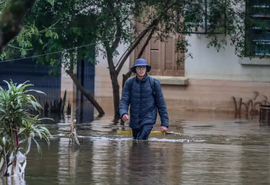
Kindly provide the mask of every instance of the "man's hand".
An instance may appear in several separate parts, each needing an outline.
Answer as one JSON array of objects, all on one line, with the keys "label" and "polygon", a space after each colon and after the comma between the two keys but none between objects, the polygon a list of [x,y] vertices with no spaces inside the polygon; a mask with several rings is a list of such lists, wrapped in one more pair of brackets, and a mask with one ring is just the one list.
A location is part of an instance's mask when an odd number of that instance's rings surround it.
[{"label": "man's hand", "polygon": [[129,120],[129,115],[125,114],[122,118],[123,121],[125,122]]},{"label": "man's hand", "polygon": [[162,133],[166,133],[167,131],[167,127],[163,126],[162,125],[160,129]]}]

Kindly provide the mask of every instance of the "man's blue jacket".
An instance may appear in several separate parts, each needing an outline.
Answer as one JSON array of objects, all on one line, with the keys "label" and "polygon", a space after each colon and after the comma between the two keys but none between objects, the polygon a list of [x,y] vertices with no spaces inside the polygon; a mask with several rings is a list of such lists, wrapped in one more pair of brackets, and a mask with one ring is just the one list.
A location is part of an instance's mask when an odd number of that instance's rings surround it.
[{"label": "man's blue jacket", "polygon": [[130,121],[129,126],[134,129],[139,128],[143,125],[148,124],[152,125],[156,124],[157,112],[158,109],[161,120],[161,126],[169,127],[169,120],[166,105],[161,88],[160,82],[156,79],[147,75],[140,81],[136,76],[128,79],[125,83],[124,87],[122,91],[122,96],[119,107],[121,119],[124,114],[128,114],[129,103],[130,105]]}]

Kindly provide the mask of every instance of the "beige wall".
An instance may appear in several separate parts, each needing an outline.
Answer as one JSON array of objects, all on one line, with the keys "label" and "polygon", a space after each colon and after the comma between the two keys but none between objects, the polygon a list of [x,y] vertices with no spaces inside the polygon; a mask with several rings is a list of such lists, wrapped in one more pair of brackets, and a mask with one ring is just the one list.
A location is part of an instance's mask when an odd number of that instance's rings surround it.
[{"label": "beige wall", "polygon": [[[248,58],[239,59],[235,53],[235,48],[229,45],[217,52],[215,48],[207,48],[207,44],[209,40],[203,35],[197,35],[196,34],[186,37],[191,46],[187,49],[193,56],[193,58],[187,58],[185,62],[185,77],[189,78],[200,79],[209,79],[232,80],[252,81],[263,82],[269,82],[270,76],[270,60],[268,59],[262,60],[257,58],[251,60]],[[227,37],[228,44],[231,40]]]},{"label": "beige wall", "polygon": [[194,111],[199,110],[223,112],[234,112],[233,95],[237,101],[237,107],[239,104],[239,99],[242,98],[244,103],[255,98],[255,93],[253,92],[258,92],[258,95],[254,102],[265,100],[265,96],[270,96],[270,84],[266,83],[238,81],[222,80],[209,80],[189,79],[189,82],[187,86],[169,86],[163,85],[162,87],[167,104],[168,108],[174,108],[178,109]]},{"label": "beige wall", "polygon": [[[187,86],[182,86],[162,85],[162,88],[168,109],[172,112],[179,111],[205,111],[226,112],[234,114],[235,108],[232,96],[236,97],[237,103],[238,108],[239,106],[239,99],[242,98],[244,103],[246,103],[250,100],[257,102],[265,100],[265,96],[268,96],[270,99],[270,83],[265,83],[240,81],[220,80],[209,80],[189,79]],[[111,103],[108,107],[104,105],[107,109],[105,109],[108,113],[112,113],[113,109],[112,106],[112,97],[101,97],[100,100],[102,102]],[[253,92],[258,92],[258,95],[254,101],[255,93]],[[246,112],[243,105],[242,109],[242,113]],[[259,110],[257,105],[257,110]],[[248,108],[251,110],[251,107]]]}]

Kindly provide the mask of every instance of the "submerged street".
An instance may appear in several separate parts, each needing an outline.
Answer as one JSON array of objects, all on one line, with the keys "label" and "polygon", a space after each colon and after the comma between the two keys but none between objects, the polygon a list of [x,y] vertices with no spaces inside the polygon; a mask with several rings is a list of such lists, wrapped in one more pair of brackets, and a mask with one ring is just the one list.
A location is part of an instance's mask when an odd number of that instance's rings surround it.
[{"label": "submerged street", "polygon": [[[171,116],[171,125],[169,130],[182,135],[170,135],[164,136],[156,134],[150,136],[149,140],[137,142],[132,140],[130,135],[116,134],[117,126],[110,124],[109,117],[98,120],[91,123],[86,123],[77,125],[77,131],[81,145],[69,145],[69,124],[63,123],[46,125],[54,136],[54,138],[49,149],[44,142],[41,143],[42,149],[42,159],[38,158],[36,146],[33,144],[30,154],[27,157],[27,164],[24,184],[30,185],[43,184],[57,185],[86,184],[108,184],[112,185],[125,184],[212,184],[262,184],[270,182],[270,178],[268,174],[270,167],[269,148],[270,138],[270,127],[265,125],[260,127],[257,120],[235,120],[232,115],[218,115],[210,113],[202,113],[195,116],[190,116],[195,113],[178,113]],[[160,129],[157,123],[154,130]],[[182,119],[177,119],[178,115]]]}]

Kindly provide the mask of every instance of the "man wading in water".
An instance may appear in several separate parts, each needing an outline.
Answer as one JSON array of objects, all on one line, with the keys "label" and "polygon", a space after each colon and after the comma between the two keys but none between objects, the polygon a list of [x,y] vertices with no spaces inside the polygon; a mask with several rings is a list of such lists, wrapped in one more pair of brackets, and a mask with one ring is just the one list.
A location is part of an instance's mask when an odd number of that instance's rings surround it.
[{"label": "man wading in water", "polygon": [[[147,75],[147,72],[150,72],[151,68],[147,63],[145,59],[140,58],[136,60],[134,65],[131,69],[132,73],[136,73],[135,77],[130,78],[125,82],[119,107],[121,117],[124,122],[128,121],[130,119],[129,125],[132,129],[133,139],[143,140],[147,140],[156,121],[157,115],[157,109],[161,119],[161,132],[165,133],[169,125],[169,121],[168,116],[166,105],[161,88],[160,82],[158,80],[151,77]],[[128,109],[130,103],[130,117],[128,116]]]}]

